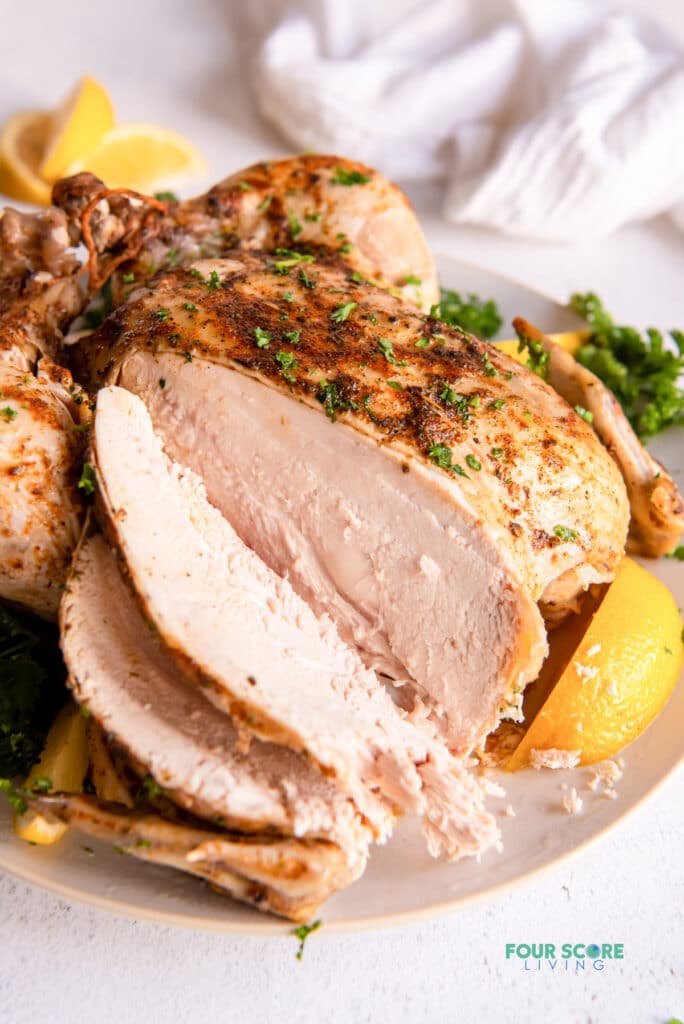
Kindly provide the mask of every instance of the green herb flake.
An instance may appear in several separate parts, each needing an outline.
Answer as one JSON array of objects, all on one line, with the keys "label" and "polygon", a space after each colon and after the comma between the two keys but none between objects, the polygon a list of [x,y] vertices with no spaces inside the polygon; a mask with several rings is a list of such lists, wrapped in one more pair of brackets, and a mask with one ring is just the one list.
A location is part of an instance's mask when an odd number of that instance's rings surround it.
[{"label": "green herb flake", "polygon": [[260,327],[255,327],[254,333],[256,344],[259,349],[265,349],[269,347],[271,339],[270,333]]},{"label": "green herb flake", "polygon": [[125,284],[131,284],[135,282],[135,274],[130,272],[122,274],[122,282]]},{"label": "green herb flake", "polygon": [[579,535],[578,531],[563,525],[556,525],[553,529],[554,534],[563,542],[572,542],[578,539]]},{"label": "green herb flake", "polygon": [[469,453],[466,456],[466,462],[469,467],[474,471],[481,471],[482,465],[480,461],[473,455]]},{"label": "green herb flake", "polygon": [[670,559],[674,559],[681,562],[684,562],[684,546],[678,545],[674,550],[668,553],[666,557]]},{"label": "green herb flake", "polygon": [[574,410],[583,420],[589,424],[593,424],[594,417],[593,413],[587,410],[579,405],[574,406]]},{"label": "green herb flake", "polygon": [[238,188],[242,191],[247,191],[252,190],[253,186],[249,182],[245,181],[240,181],[238,184]]},{"label": "green herb flake", "polygon": [[164,322],[168,320],[169,312],[167,308],[161,308],[157,310],[155,315],[160,322]]},{"label": "green herb flake", "polygon": [[193,312],[197,311],[198,307],[194,303],[190,302],[184,302],[183,307],[186,311]]},{"label": "green herb flake", "polygon": [[219,275],[216,270],[212,270],[206,283],[206,286],[209,291],[214,291],[219,288],[221,283]]},{"label": "green herb flake", "polygon": [[45,776],[38,776],[31,784],[31,790],[35,793],[46,793],[53,789],[53,784],[51,779]]},{"label": "green herb flake", "polygon": [[293,930],[293,934],[299,942],[299,946],[295,955],[297,960],[301,961],[303,957],[304,949],[307,938],[315,931],[319,929],[322,925],[322,921],[318,919],[311,924],[304,924],[299,926]]},{"label": "green herb flake", "polygon": [[178,195],[172,191],[161,191],[154,194],[154,198],[160,201],[176,202],[180,201]]},{"label": "green herb flake", "polygon": [[0,416],[4,421],[5,423],[9,423],[16,419],[18,415],[18,411],[9,406],[7,406],[0,410]]},{"label": "green herb flake", "polygon": [[400,382],[393,380],[386,381],[387,386],[395,390],[404,390],[403,386]]},{"label": "green herb flake", "polygon": [[504,454],[504,449],[499,447],[493,447],[490,451],[490,455],[495,459],[499,460],[503,458]]},{"label": "green herb flake", "polygon": [[295,378],[292,372],[299,364],[293,353],[281,350],[276,353],[276,359],[279,365],[283,377],[289,382],[293,382]]},{"label": "green herb flake", "polygon": [[506,404],[504,399],[499,398],[491,402],[487,405],[487,408],[493,410],[499,410],[503,408]]},{"label": "green herb flake", "polygon": [[370,176],[355,170],[350,171],[342,167],[337,166],[331,180],[332,184],[345,186],[362,185],[368,184],[371,180]]},{"label": "green herb flake", "polygon": [[257,211],[262,213],[267,211],[273,199],[273,195],[268,195],[257,205]]},{"label": "green herb flake", "polygon": [[314,212],[312,213],[306,213],[304,216],[305,221],[312,223],[316,223],[320,220],[322,215],[321,212]]},{"label": "green herb flake", "polygon": [[89,462],[85,462],[82,469],[81,475],[78,482],[78,489],[82,491],[85,495],[90,496],[94,494],[96,487],[96,477],[94,465]]},{"label": "green herb flake", "polygon": [[301,224],[294,213],[291,211],[287,211],[287,216],[291,234],[293,239],[296,239],[301,233],[303,229]]},{"label": "green herb flake", "polygon": [[403,279],[402,284],[403,286],[409,285],[422,286],[422,280],[414,275],[408,275]]},{"label": "green herb flake", "polygon": [[324,407],[326,414],[331,421],[335,422],[337,418],[337,412],[352,410],[358,410],[357,402],[344,400],[339,394],[337,386],[334,382],[329,383],[324,379],[319,382],[317,395],[316,396],[318,400]]},{"label": "green herb flake", "polygon": [[309,277],[307,273],[304,269],[300,269],[299,274],[299,279],[305,288],[310,289],[314,289],[316,286],[316,281]]},{"label": "green herb flake", "polygon": [[403,367],[407,366],[406,360],[398,360],[395,355],[392,342],[384,338],[378,338],[378,348],[380,352],[385,358],[388,363],[397,367]]},{"label": "green herb flake", "polygon": [[301,329],[298,329],[287,332],[284,332],[284,338],[292,344],[295,345],[299,343],[301,336]]},{"label": "green herb flake", "polygon": [[339,323],[346,321],[353,310],[357,309],[358,303],[354,301],[350,301],[337,307],[330,315],[330,319],[334,322]]},{"label": "green herb flake", "polygon": [[426,337],[420,337],[415,343],[415,347],[421,349],[430,347],[430,339]]}]

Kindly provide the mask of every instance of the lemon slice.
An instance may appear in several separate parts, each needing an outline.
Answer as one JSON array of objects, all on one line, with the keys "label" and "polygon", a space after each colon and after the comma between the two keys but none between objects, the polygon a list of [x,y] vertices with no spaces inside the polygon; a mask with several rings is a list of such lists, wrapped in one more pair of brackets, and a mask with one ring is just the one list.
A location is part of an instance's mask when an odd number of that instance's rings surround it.
[{"label": "lemon slice", "polygon": [[206,164],[193,144],[179,134],[154,125],[146,124],[123,124],[105,134],[98,149],[86,158],[79,158],[68,169],[69,175],[84,170],[91,171],[112,188],[125,187],[147,192],[181,177],[187,177],[204,172]]},{"label": "lemon slice", "polygon": [[51,196],[50,187],[40,177],[39,168],[52,117],[47,111],[19,112],[6,122],[0,134],[0,191],[15,199],[30,203],[49,205]]},{"label": "lemon slice", "polygon": [[[59,712],[50,728],[42,756],[32,769],[25,783],[25,789],[31,790],[42,785],[44,789],[66,792],[81,792],[88,761],[85,721],[77,706],[71,702]],[[13,823],[15,834],[25,841],[42,845],[49,845],[58,841],[68,829],[64,823],[50,820],[30,810],[22,815],[15,814]]]},{"label": "lemon slice", "polygon": [[63,175],[74,161],[84,158],[97,149],[106,133],[114,127],[114,109],[105,88],[92,77],[84,76],[53,114],[42,160],[39,167],[40,177],[49,182],[53,182]]},{"label": "lemon slice", "polygon": [[[590,333],[586,330],[574,332],[566,332],[548,335],[548,337],[566,351],[573,355],[577,350],[587,339]],[[494,346],[523,365],[527,364],[528,354],[526,350],[518,352],[518,338],[494,342]]]},{"label": "lemon slice", "polygon": [[[579,638],[577,621],[552,633],[549,661],[554,661],[561,674],[533,720],[507,764],[509,771],[521,768],[529,762],[530,751],[554,749],[581,752],[580,764],[591,764],[614,756],[640,735],[662,710],[675,687],[684,663],[681,616],[671,593],[663,583],[633,560],[625,557],[615,578]],[[532,707],[524,706],[526,714],[534,714],[534,686]]]}]

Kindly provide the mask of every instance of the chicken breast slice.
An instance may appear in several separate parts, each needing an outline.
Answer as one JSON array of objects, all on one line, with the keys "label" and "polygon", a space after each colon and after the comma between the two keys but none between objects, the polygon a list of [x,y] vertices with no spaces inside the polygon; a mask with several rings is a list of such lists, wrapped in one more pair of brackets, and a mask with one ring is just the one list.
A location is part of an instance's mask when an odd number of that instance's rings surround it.
[{"label": "chicken breast slice", "polygon": [[100,803],[93,797],[57,794],[26,797],[30,809],[47,817],[64,822],[84,834],[113,844],[122,852],[149,863],[171,867],[207,881],[216,889],[240,901],[298,922],[310,920],[321,903],[337,891],[351,884],[360,874],[359,865],[350,868],[344,853],[331,842],[273,837],[242,836],[201,829],[198,825],[168,821],[158,815]]},{"label": "chicken breast slice", "polygon": [[222,819],[227,827],[246,831],[273,830],[285,834],[332,839],[347,851],[350,861],[365,860],[371,836],[350,800],[307,759],[289,749],[254,739],[246,751],[231,720],[211,703],[187,680],[146,623],[120,573],[114,554],[100,535],[86,538],[78,550],[60,611],[61,641],[71,688],[78,702],[87,708],[111,740],[124,749],[142,774],[148,772],[176,803],[200,817],[210,820]]},{"label": "chicken breast slice", "polygon": [[455,857],[478,853],[498,842],[498,828],[482,804],[482,793],[476,779],[436,741],[402,717],[373,672],[365,668],[356,652],[342,642],[328,617],[317,618],[286,581],[273,572],[241,540],[220,513],[208,503],[199,477],[167,459],[142,401],[123,389],[108,386],[99,393],[93,436],[93,459],[97,470],[100,508],[144,610],[165,644],[212,702],[232,716],[243,732],[290,747],[310,756],[353,801],[381,839],[387,832],[388,805],[400,812],[421,814],[430,852]]}]

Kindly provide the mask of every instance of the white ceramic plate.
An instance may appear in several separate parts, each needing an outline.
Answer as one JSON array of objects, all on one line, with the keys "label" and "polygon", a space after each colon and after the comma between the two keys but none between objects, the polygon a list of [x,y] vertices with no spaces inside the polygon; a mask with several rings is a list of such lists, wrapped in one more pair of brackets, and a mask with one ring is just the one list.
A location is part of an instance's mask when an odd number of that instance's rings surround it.
[{"label": "white ceramic plate", "polygon": [[[499,811],[504,844],[503,854],[487,853],[480,863],[468,860],[453,865],[432,860],[427,854],[417,822],[404,821],[387,847],[375,849],[365,875],[352,887],[329,900],[322,911],[327,930],[350,930],[394,924],[440,913],[513,884],[575,852],[615,825],[651,794],[684,757],[684,687],[682,679],[666,710],[625,753],[626,768],[617,800],[610,800],[586,790],[589,768],[560,773],[524,771],[512,776],[500,773],[507,796],[490,800],[491,808]],[[14,837],[5,801],[0,809],[0,868],[51,891],[117,912],[165,923],[226,932],[259,933],[287,931],[291,926],[216,895],[196,880],[116,854],[111,848],[73,833],[52,848],[31,848]],[[440,269],[445,285],[497,299],[507,325],[514,315],[523,315],[547,331],[568,330],[579,324],[573,313],[527,287],[484,270],[452,260],[440,260]],[[684,486],[684,431],[672,431],[654,443],[654,449]],[[680,607],[684,607],[684,570],[674,561],[663,560],[649,566],[672,589]],[[576,786],[585,801],[582,813],[571,817],[560,809],[561,782]],[[515,819],[502,815],[508,802],[516,808]],[[500,336],[510,336],[510,330],[504,325]]]}]

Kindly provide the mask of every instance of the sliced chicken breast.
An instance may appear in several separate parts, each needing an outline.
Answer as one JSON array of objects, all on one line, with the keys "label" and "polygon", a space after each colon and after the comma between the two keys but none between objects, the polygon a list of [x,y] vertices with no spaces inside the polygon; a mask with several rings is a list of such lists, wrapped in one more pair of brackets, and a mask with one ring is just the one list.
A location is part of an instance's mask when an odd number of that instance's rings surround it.
[{"label": "sliced chicken breast", "polygon": [[230,718],[217,709],[187,680],[145,622],[122,578],[115,558],[102,536],[90,536],[80,545],[60,612],[62,647],[74,696],[88,709],[111,740],[127,751],[143,775],[147,771],[175,802],[200,817],[211,820],[222,819],[227,827],[247,831],[269,830],[297,836],[322,837],[337,841],[347,851],[350,861],[365,860],[371,836],[350,800],[316,769],[311,761],[291,750],[254,739],[246,750]]},{"label": "sliced chicken breast", "polygon": [[27,797],[27,803],[35,812],[66,823],[85,834],[114,844],[120,851],[150,863],[170,867],[206,880],[215,888],[242,902],[296,921],[310,921],[320,904],[336,891],[352,883],[359,874],[359,865],[350,868],[344,853],[332,843],[273,837],[251,837],[203,830],[195,824],[168,821],[158,815],[100,803],[91,796],[55,795]]},{"label": "sliced chicken breast", "polygon": [[438,743],[401,716],[374,673],[364,667],[356,652],[342,642],[329,617],[316,617],[285,580],[272,571],[241,540],[220,513],[208,503],[199,477],[166,458],[142,401],[122,389],[108,386],[99,393],[93,436],[93,458],[97,471],[100,506],[107,528],[116,543],[144,611],[167,646],[211,701],[232,717],[244,733],[291,747],[311,757],[353,801],[381,839],[388,832],[389,809],[422,814],[429,849],[454,857],[481,852],[498,841],[498,831],[492,817],[483,810],[481,790],[473,776]]},{"label": "sliced chicken breast", "polygon": [[400,698],[409,708],[417,697],[454,750],[468,751],[495,727],[503,713],[515,716],[523,686],[537,674],[546,649],[544,624],[536,603],[568,609],[591,583],[610,580],[623,553],[629,512],[621,475],[589,426],[541,379],[483,343],[432,320],[380,290],[353,280],[340,264],[239,253],[229,260],[203,262],[161,278],[154,288],[140,290],[105,323],[86,353],[94,383],[109,379],[142,396],[171,456],[203,476],[211,502],[225,513],[241,537],[319,613],[330,613],[345,640],[356,643],[369,665],[405,685]]}]

